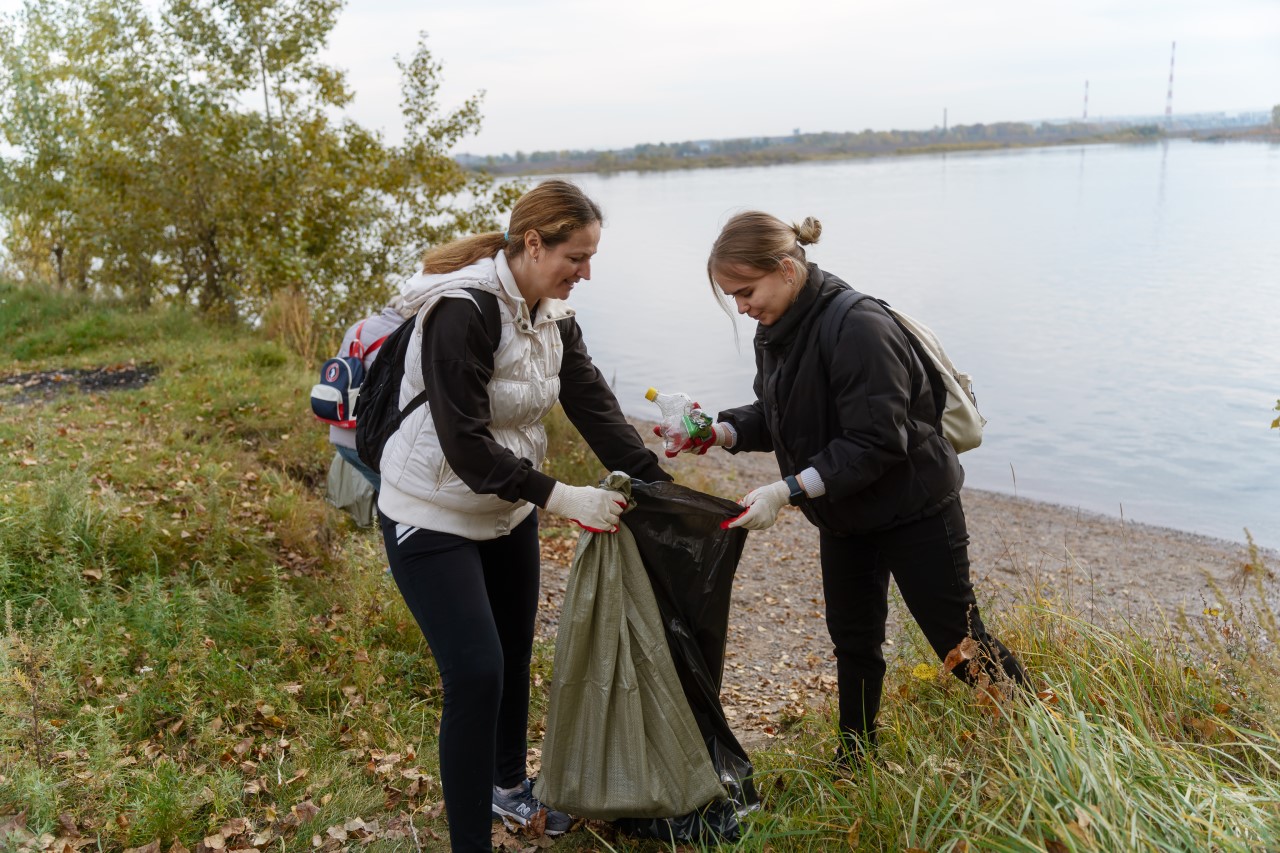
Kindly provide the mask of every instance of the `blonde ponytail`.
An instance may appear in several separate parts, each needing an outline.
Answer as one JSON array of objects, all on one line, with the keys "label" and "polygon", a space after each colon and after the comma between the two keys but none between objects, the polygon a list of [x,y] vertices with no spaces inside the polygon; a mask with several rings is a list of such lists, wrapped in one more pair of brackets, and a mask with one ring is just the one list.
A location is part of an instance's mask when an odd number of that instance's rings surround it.
[{"label": "blonde ponytail", "polygon": [[422,271],[427,274],[454,272],[503,250],[510,260],[522,253],[525,247],[524,237],[530,230],[538,232],[544,246],[551,247],[567,241],[574,232],[592,223],[603,223],[603,216],[599,207],[576,184],[560,179],[551,179],[543,182],[521,196],[513,207],[508,230],[504,232],[490,232],[460,239],[428,251],[423,258]]}]

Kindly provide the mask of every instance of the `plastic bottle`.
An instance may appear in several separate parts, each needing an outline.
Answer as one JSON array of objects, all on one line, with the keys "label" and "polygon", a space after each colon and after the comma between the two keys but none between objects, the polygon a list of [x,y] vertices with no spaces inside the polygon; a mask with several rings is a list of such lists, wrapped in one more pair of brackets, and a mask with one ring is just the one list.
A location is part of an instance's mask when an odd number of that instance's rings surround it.
[{"label": "plastic bottle", "polygon": [[646,399],[658,405],[662,415],[660,427],[665,449],[674,453],[690,438],[711,438],[713,419],[699,408],[688,396],[682,393],[659,393],[656,388],[650,387],[645,394]]}]

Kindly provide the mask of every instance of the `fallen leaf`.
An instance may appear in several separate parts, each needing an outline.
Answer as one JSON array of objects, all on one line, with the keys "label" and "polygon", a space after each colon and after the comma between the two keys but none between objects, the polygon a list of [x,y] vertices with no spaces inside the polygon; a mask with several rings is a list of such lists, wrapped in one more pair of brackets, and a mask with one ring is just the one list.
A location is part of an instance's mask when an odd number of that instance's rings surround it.
[{"label": "fallen leaf", "polygon": [[157,839],[149,843],[140,847],[128,848],[125,849],[124,853],[159,853],[160,849],[161,849],[159,840]]},{"label": "fallen leaf", "polygon": [[850,849],[855,850],[858,848],[862,818],[858,817],[852,823],[846,833],[846,841]]},{"label": "fallen leaf", "polygon": [[524,846],[520,839],[511,833],[499,822],[494,827],[491,833],[491,846],[496,849],[502,851],[520,851]]},{"label": "fallen leaf", "polygon": [[943,665],[948,671],[952,671],[957,666],[964,661],[973,659],[977,656],[979,649],[977,642],[971,637],[965,637],[957,646],[947,653]]},{"label": "fallen leaf", "polygon": [[1053,839],[1045,839],[1045,845],[1046,853],[1070,853],[1069,847],[1061,842]]},{"label": "fallen leaf", "polygon": [[1219,726],[1211,720],[1194,717],[1187,717],[1183,719],[1185,724],[1199,733],[1202,737],[1209,738],[1216,734]]}]

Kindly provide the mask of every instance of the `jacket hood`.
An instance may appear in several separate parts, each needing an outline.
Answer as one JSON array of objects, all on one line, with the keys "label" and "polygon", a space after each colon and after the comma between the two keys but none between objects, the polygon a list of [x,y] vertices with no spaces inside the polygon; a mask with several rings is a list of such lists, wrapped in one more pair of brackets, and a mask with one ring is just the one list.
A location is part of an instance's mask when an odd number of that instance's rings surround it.
[{"label": "jacket hood", "polygon": [[456,271],[432,274],[417,273],[402,283],[400,295],[402,302],[401,313],[410,316],[419,313],[423,307],[433,302],[447,292],[470,288],[485,290],[497,295],[502,293],[503,289],[498,276],[496,263],[493,258],[482,258],[473,264]]},{"label": "jacket hood", "polygon": [[[493,293],[510,304],[514,313],[532,326],[532,313],[521,295],[505,256],[500,252],[493,257],[480,259],[473,264],[458,270],[444,273],[427,274],[419,272],[407,279],[401,287],[400,300],[400,313],[406,317],[417,315],[423,319],[422,309],[447,293],[467,289],[479,289]],[[544,298],[536,306],[538,323],[555,321],[573,316],[575,312],[563,300]]]}]

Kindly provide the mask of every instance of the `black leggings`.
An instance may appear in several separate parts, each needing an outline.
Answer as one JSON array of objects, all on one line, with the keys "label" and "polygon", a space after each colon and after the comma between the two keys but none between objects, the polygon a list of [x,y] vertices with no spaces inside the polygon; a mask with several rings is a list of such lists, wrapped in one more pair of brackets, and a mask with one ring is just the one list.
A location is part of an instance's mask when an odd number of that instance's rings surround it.
[{"label": "black leggings", "polygon": [[530,663],[539,590],[539,552],[536,511],[507,536],[478,542],[456,535],[403,526],[379,514],[391,571],[399,590],[427,640],[440,672],[444,699],[439,739],[440,769],[452,851],[490,851],[492,784],[511,788],[526,779]]},{"label": "black leggings", "polygon": [[[908,609],[941,660],[968,635],[982,646],[982,663],[993,677],[1006,675],[1021,684],[1026,678],[1021,665],[1001,642],[987,633],[980,616],[969,575],[968,534],[959,497],[940,514],[888,530],[843,538],[822,533],[820,545],[828,630],[835,646],[840,704],[840,728],[845,746],[857,749],[873,739],[886,667],[882,649],[886,636],[889,579],[892,575]],[[955,667],[955,674],[970,681],[966,666]]]}]

